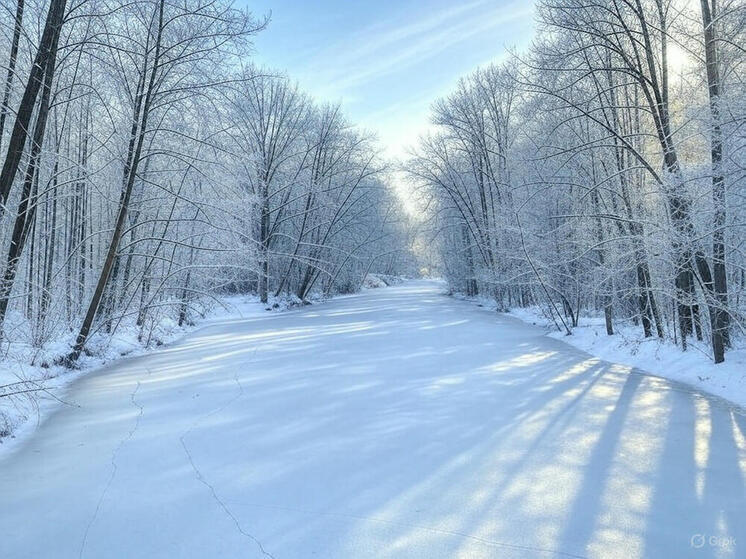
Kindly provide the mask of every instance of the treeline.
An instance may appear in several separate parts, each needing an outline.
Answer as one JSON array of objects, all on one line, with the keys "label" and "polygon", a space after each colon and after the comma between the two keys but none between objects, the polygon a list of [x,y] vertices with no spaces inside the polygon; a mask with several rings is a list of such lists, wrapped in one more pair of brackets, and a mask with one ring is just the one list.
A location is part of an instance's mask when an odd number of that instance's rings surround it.
[{"label": "treeline", "polygon": [[455,290],[494,297],[501,309],[540,304],[568,334],[584,316],[603,314],[609,336],[618,324],[636,324],[644,337],[670,338],[685,348],[693,338],[710,345],[714,362],[722,362],[727,350],[743,333],[745,273],[744,174],[746,167],[746,96],[743,88],[746,66],[746,8],[741,1],[601,0],[542,0],[537,7],[537,37],[529,51],[466,76],[451,95],[435,104],[432,116],[436,132],[424,138],[406,168],[429,202],[447,278]]},{"label": "treeline", "polygon": [[385,183],[386,173],[371,137],[349,125],[337,106],[319,106],[280,74],[250,64],[251,37],[265,28],[267,21],[235,8],[228,0],[138,0],[134,2],[99,0],[24,2],[5,2],[0,17],[0,56],[5,66],[0,124],[0,267],[0,327],[3,344],[17,343],[39,348],[61,341],[71,347],[60,356],[60,362],[74,363],[94,334],[108,335],[122,327],[137,328],[141,340],[148,344],[152,330],[165,319],[188,323],[197,302],[231,292],[258,292],[264,302],[272,295],[294,294],[302,300],[312,294],[357,290],[367,271],[395,272],[406,255],[406,234],[399,211]]}]

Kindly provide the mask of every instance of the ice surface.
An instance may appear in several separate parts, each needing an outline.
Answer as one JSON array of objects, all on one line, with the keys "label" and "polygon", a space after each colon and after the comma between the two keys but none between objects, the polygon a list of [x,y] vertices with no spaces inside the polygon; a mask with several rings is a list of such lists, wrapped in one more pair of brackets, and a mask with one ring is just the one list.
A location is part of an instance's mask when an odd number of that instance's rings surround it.
[{"label": "ice surface", "polygon": [[544,330],[442,295],[445,286],[436,282],[411,282],[314,306],[255,318],[217,322],[160,351],[120,361],[75,381],[67,397],[80,407],[59,407],[26,443],[0,462],[0,558],[248,557],[305,558],[743,557],[746,549],[746,417],[735,407],[682,385],[611,365],[542,334]]}]

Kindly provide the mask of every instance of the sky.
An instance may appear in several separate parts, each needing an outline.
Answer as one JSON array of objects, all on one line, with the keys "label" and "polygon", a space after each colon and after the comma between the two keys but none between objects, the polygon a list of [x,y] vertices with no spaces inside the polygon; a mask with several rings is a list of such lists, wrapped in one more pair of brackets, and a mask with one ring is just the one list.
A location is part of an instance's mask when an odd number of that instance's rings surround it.
[{"label": "sky", "polygon": [[385,154],[391,157],[403,157],[406,151],[429,126],[429,112],[432,102],[453,90],[459,78],[478,67],[505,56],[507,48],[526,46],[531,40],[533,0],[241,0],[257,15],[271,13],[270,26],[255,38],[255,62],[284,71],[319,102],[340,102],[352,122],[377,134]]}]

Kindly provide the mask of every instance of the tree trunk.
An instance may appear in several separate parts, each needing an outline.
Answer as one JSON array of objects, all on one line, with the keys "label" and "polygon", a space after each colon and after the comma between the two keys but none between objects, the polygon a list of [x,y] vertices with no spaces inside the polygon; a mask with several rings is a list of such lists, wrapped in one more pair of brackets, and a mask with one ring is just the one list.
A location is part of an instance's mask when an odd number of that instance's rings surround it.
[{"label": "tree trunk", "polygon": [[31,117],[42,82],[51,58],[56,56],[56,46],[64,17],[66,0],[51,0],[50,5],[38,50],[33,62],[28,80],[16,116],[3,166],[0,172],[0,217],[6,204],[21,161],[27,139]]},{"label": "tree trunk", "polygon": [[115,261],[120,240],[124,229],[128,208],[140,161],[155,84],[160,62],[161,43],[164,21],[164,0],[158,2],[158,19],[155,52],[150,71],[149,83],[145,84],[147,72],[147,55],[145,57],[135,104],[127,159],[123,175],[123,188],[114,229],[102,269],[85,317],[73,348],[66,360],[68,364],[74,363],[79,357],[87,340],[110,276]]},{"label": "tree trunk", "polygon": [[715,21],[717,16],[715,0],[701,0],[701,6],[705,45],[705,53],[711,120],[711,145],[712,191],[714,210],[713,255],[713,287],[715,302],[711,320],[712,340],[715,363],[724,361],[724,349],[730,345],[727,282],[725,254],[726,192],[726,187],[722,169],[723,148],[720,111],[720,76]]},{"label": "tree trunk", "polygon": [[24,0],[18,0],[17,5],[14,30],[11,46],[8,68],[5,85],[2,104],[0,107],[0,146],[1,146],[4,133],[6,119],[8,114],[10,97],[15,70],[19,43],[22,26],[24,6]]},{"label": "tree trunk", "polygon": [[462,224],[461,229],[462,237],[464,244],[464,250],[466,251],[467,267],[466,290],[468,296],[474,296],[478,295],[478,289],[475,274],[473,253],[472,252],[468,229],[465,224]]},{"label": "tree trunk", "polygon": [[9,300],[15,279],[18,265],[32,223],[38,206],[32,191],[36,180],[40,155],[45,133],[48,118],[52,83],[54,75],[60,25],[56,25],[52,35],[43,83],[43,91],[34,129],[30,158],[25,173],[21,197],[15,221],[7,256],[5,270],[0,286],[0,329],[2,328],[6,314]]},{"label": "tree trunk", "polygon": [[57,205],[57,189],[58,158],[56,158],[53,173],[53,185],[51,190],[47,196],[52,198],[51,219],[51,223],[47,240],[48,244],[45,258],[44,281],[44,285],[38,315],[40,323],[45,318],[51,303],[51,297],[53,270],[56,247]]},{"label": "tree trunk", "polygon": [[263,304],[268,302],[269,280],[269,214],[270,210],[269,207],[268,192],[266,192],[266,181],[261,210],[260,239],[260,246],[261,254],[259,288],[260,300]]}]

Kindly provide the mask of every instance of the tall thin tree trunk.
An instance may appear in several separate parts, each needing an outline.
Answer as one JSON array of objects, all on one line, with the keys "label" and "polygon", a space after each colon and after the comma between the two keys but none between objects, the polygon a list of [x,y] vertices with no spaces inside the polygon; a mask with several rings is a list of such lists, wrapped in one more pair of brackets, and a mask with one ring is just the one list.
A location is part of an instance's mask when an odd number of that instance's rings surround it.
[{"label": "tall thin tree trunk", "polygon": [[711,118],[711,145],[712,191],[714,210],[713,253],[713,287],[715,304],[711,319],[712,340],[716,364],[723,361],[725,348],[730,345],[729,327],[727,275],[725,258],[726,190],[725,180],[722,169],[723,146],[720,110],[720,97],[721,93],[720,74],[717,46],[717,32],[715,25],[717,16],[715,0],[701,0],[705,48],[706,69]]},{"label": "tall thin tree trunk", "polygon": [[17,4],[14,29],[10,52],[8,68],[5,85],[2,103],[0,107],[0,145],[1,147],[4,134],[5,124],[9,109],[9,104],[16,63],[23,18],[24,4],[24,0],[17,0]]},{"label": "tall thin tree trunk", "polygon": [[60,25],[57,25],[51,39],[43,83],[43,91],[35,123],[30,157],[24,177],[23,189],[15,221],[7,256],[4,275],[0,284],[0,328],[2,328],[6,314],[9,300],[15,279],[18,265],[31,226],[34,221],[37,205],[33,191],[36,182],[40,156],[48,118],[52,84],[54,76]]},{"label": "tall thin tree trunk", "polygon": [[268,303],[269,279],[269,232],[270,228],[269,224],[270,212],[268,195],[266,181],[263,187],[263,192],[260,221],[260,246],[261,254],[259,288],[260,301],[263,303]]},{"label": "tall thin tree trunk", "polygon": [[88,338],[116,258],[120,240],[123,232],[130,200],[141,157],[156,80],[160,64],[162,34],[164,23],[164,0],[160,0],[157,9],[157,35],[155,41],[155,50],[149,79],[146,85],[148,65],[146,54],[135,103],[127,160],[123,175],[123,188],[114,230],[99,278],[73,349],[65,360],[69,364],[74,363],[79,357]]},{"label": "tall thin tree trunk", "polygon": [[2,215],[21,161],[29,131],[29,126],[38,94],[51,58],[56,56],[56,47],[64,17],[66,0],[51,0],[43,32],[37,53],[32,64],[29,76],[16,116],[3,166],[0,172],[0,217]]},{"label": "tall thin tree trunk", "polygon": [[55,259],[56,243],[57,213],[57,186],[58,180],[57,176],[58,172],[58,158],[56,156],[53,173],[53,182],[51,191],[47,195],[48,199],[51,195],[52,200],[51,217],[51,222],[47,239],[47,252],[45,257],[44,284],[38,316],[40,322],[45,318],[51,303],[51,299],[53,268]]}]

